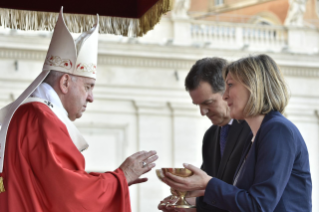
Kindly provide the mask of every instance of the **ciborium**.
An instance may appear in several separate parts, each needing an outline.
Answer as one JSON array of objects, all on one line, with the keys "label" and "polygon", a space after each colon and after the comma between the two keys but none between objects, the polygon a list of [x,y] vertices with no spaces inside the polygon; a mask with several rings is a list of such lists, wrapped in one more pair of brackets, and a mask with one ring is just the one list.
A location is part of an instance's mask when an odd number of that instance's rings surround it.
[{"label": "ciborium", "polygon": [[[178,198],[178,201],[173,204],[167,203],[163,203],[160,205],[165,205],[169,207],[176,208],[195,208],[196,206],[189,204],[185,198],[185,195],[186,197],[188,191],[181,191],[175,190],[171,188],[171,192],[172,196],[171,195],[171,200]],[[188,177],[192,175],[194,173],[190,170],[185,168],[164,168],[160,169],[156,169],[156,173],[159,179],[163,182],[163,180],[161,180],[165,177],[165,173],[169,172],[174,175],[177,176],[184,177]]]}]

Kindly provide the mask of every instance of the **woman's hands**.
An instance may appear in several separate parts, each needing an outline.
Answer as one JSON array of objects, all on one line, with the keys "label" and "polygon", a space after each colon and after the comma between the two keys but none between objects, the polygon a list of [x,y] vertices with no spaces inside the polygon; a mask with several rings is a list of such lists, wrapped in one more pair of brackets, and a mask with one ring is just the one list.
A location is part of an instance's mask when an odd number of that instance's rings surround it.
[{"label": "woman's hands", "polygon": [[170,173],[169,172],[165,173],[165,177],[163,178],[163,182],[164,182],[172,188],[176,190],[183,191],[205,190],[208,183],[208,182],[213,178],[205,173],[205,172],[198,168],[190,164],[183,164],[185,168],[189,169],[189,170],[193,171],[193,175],[189,177],[184,178],[182,177],[176,176]]}]

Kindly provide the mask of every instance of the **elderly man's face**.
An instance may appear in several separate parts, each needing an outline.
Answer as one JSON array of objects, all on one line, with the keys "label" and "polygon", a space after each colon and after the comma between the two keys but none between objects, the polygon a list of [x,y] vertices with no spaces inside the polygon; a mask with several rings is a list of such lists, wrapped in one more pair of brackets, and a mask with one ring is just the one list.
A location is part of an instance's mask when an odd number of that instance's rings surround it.
[{"label": "elderly man's face", "polygon": [[68,113],[69,119],[73,121],[76,119],[81,117],[83,112],[85,111],[87,106],[87,102],[91,102],[92,103],[94,99],[93,96],[93,90],[95,83],[95,79],[88,78],[84,77],[76,77],[76,81],[70,80],[70,84],[69,91],[67,94],[67,102],[65,106],[65,110],[66,109]]},{"label": "elderly man's face", "polygon": [[229,122],[230,120],[229,108],[226,101],[224,101],[222,97],[222,93],[214,93],[210,84],[206,82],[202,81],[201,81],[199,85],[195,90],[191,90],[189,93],[192,99],[194,104],[199,106],[200,111],[202,116],[207,116],[212,122],[215,125],[223,126]]}]

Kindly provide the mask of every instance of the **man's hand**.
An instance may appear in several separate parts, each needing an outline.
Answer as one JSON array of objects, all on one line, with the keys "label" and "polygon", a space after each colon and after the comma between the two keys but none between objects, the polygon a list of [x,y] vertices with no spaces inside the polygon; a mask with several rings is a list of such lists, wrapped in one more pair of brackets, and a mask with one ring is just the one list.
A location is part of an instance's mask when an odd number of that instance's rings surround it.
[{"label": "man's hand", "polygon": [[205,190],[208,183],[212,177],[206,174],[205,172],[198,168],[192,165],[188,164],[184,164],[184,167],[190,170],[194,173],[192,176],[184,178],[182,177],[176,176],[170,173],[169,172],[165,173],[165,177],[163,178],[163,182],[170,186],[172,188],[176,190],[183,191],[184,191]]},{"label": "man's hand", "polygon": [[143,174],[149,172],[154,166],[155,168],[155,163],[152,163],[158,159],[158,156],[156,155],[156,151],[148,151],[150,152],[143,151],[139,151],[126,159],[119,168],[122,170],[125,176],[129,186],[133,184],[145,182],[149,179],[145,178],[138,178]]},{"label": "man's hand", "polygon": [[[196,208],[182,209],[184,208],[173,208],[168,205],[173,204],[174,204],[180,199],[177,197],[173,196],[169,196],[160,202],[158,206],[158,209],[163,211],[164,212],[195,212],[197,211]],[[191,198],[193,199],[187,199],[187,201],[191,204],[195,204],[195,198]]]},{"label": "man's hand", "polygon": [[171,204],[177,203],[176,202],[180,199],[177,197],[173,196],[169,196],[167,197],[159,203],[158,208],[158,209],[163,211],[164,212],[174,212],[175,210],[175,209],[168,206]]}]

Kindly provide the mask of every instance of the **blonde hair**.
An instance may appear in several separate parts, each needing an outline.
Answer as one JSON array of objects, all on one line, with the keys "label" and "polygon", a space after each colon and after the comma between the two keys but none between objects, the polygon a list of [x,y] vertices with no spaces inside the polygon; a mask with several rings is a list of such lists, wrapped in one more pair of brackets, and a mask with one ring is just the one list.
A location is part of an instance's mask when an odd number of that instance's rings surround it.
[{"label": "blonde hair", "polygon": [[266,114],[273,110],[283,113],[285,108],[288,104],[289,98],[287,87],[282,73],[280,69],[276,63],[272,58],[267,55],[262,54],[257,56],[250,56],[231,63],[223,71],[223,77],[225,81],[227,75],[230,74],[237,81],[243,84],[250,92],[250,96],[246,105],[244,109],[244,114],[249,117],[261,114],[265,115]]}]

